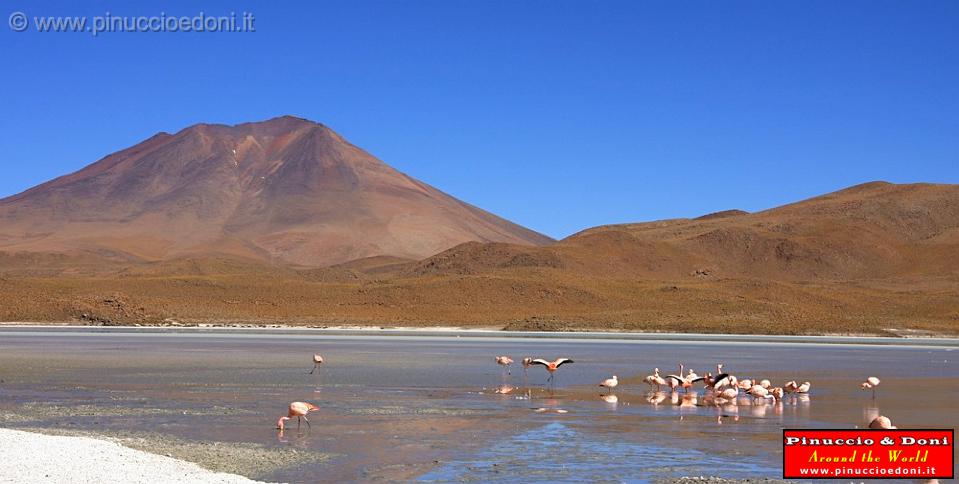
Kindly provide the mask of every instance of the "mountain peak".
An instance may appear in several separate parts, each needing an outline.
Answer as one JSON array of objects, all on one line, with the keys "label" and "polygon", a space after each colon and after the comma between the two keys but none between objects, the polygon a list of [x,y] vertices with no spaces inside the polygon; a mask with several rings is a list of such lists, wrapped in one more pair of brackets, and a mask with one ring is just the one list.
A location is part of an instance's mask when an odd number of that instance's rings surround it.
[{"label": "mountain peak", "polygon": [[549,243],[551,239],[460,201],[424,183],[408,177],[354,145],[320,123],[289,115],[261,121],[232,125],[199,123],[172,135],[159,134],[77,171],[0,201],[0,250],[67,252],[92,252],[142,260],[160,260],[189,255],[222,254],[309,266],[321,266],[372,256],[422,258],[468,241],[491,241],[531,244]]}]

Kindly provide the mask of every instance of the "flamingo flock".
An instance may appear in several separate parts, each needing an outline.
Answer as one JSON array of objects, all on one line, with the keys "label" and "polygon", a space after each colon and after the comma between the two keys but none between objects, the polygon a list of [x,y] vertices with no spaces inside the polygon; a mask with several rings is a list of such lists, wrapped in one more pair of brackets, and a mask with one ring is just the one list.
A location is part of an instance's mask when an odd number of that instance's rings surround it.
[{"label": "flamingo flock", "polygon": [[[740,378],[725,371],[722,363],[716,364],[716,374],[709,372],[701,376],[683,363],[678,363],[678,373],[663,376],[659,367],[655,369],[641,381],[649,386],[650,392],[646,400],[655,405],[665,400],[667,395],[662,391],[664,386],[670,389],[672,403],[681,406],[698,406],[700,400],[695,384],[701,383],[703,388],[702,403],[715,406],[735,405],[739,397],[752,398],[755,402],[766,401],[779,402],[788,394],[804,395],[810,392],[811,384],[808,380],[798,384],[795,380],[786,381],[782,386],[773,386],[769,379]],[[309,413],[319,411],[320,407],[308,402],[295,401],[289,404],[287,414],[277,420],[277,430],[284,431],[287,421],[296,418],[298,429],[303,421],[310,427]],[[521,360],[525,378],[531,366],[543,366],[548,373],[547,383],[552,391],[556,371],[564,365],[575,363],[570,357],[559,357],[552,361],[541,358],[525,357]],[[617,374],[600,382],[598,386],[606,389],[606,393],[599,396],[604,401],[613,405],[620,400],[613,393],[620,383]],[[515,361],[508,355],[494,356],[494,362],[505,370],[504,379],[511,375],[511,366]],[[878,416],[869,423],[869,429],[895,429],[888,417]],[[860,385],[861,390],[872,390],[872,399],[876,398],[876,389],[880,383],[880,379],[870,375]],[[322,367],[325,359],[319,354],[312,354],[313,367],[308,374],[312,374]],[[510,393],[516,388],[504,383],[494,393]],[[682,388],[682,396],[676,392]]]}]

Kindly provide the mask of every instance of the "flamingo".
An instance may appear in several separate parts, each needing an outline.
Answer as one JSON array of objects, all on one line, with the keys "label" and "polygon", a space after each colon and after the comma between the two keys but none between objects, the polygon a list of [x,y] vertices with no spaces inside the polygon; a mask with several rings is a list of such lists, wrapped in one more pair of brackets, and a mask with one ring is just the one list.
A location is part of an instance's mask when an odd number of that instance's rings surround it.
[{"label": "flamingo", "polygon": [[704,379],[704,384],[709,388],[717,389],[727,385],[729,375],[723,372],[724,365],[720,363],[721,364],[717,364],[716,373],[715,377],[712,373],[708,373]]},{"label": "flamingo", "polygon": [[865,390],[872,389],[872,398],[875,399],[875,389],[880,383],[880,379],[876,377],[872,376],[866,379],[866,381],[861,384],[861,389]]},{"label": "flamingo", "polygon": [[667,381],[671,392],[675,392],[675,390],[679,385],[678,381],[672,378],[668,378]]},{"label": "flamingo", "polygon": [[811,386],[810,382],[806,381],[801,384],[797,387],[795,391],[796,393],[805,394],[809,392]]},{"label": "flamingo", "polygon": [[524,372],[524,377],[527,376],[528,369],[532,364],[533,358],[527,356],[522,359],[522,364]]},{"label": "flamingo", "polygon": [[313,374],[314,372],[324,361],[323,357],[319,354],[314,354],[313,356],[313,360],[314,364],[313,368],[309,373],[309,374]]},{"label": "flamingo", "polygon": [[779,387],[775,387],[770,390],[770,393],[774,398],[777,401],[783,400],[782,399],[784,395],[784,391],[783,388]]},{"label": "flamingo", "polygon": [[615,388],[618,384],[618,377],[615,375],[613,375],[612,378],[606,379],[598,385],[601,387],[607,387],[607,394],[611,393],[613,388]]},{"label": "flamingo", "polygon": [[793,380],[790,380],[784,384],[784,390],[788,393],[795,393],[799,385]]},{"label": "flamingo", "polygon": [[495,362],[500,365],[505,366],[508,375],[511,374],[510,370],[510,366],[513,362],[513,359],[508,356],[495,356]]},{"label": "flamingo", "polygon": [[738,395],[738,387],[732,386],[723,390],[720,394],[721,397],[727,400],[734,400]]},{"label": "flamingo", "polygon": [[764,379],[760,381],[759,385],[768,390],[772,386],[770,380],[766,379]]},{"label": "flamingo", "polygon": [[654,368],[654,374],[647,376],[643,381],[650,386],[650,390],[655,384],[656,392],[660,390],[662,385],[667,385],[666,381],[660,376],[660,372],[659,368]]},{"label": "flamingo", "polygon": [[307,402],[293,402],[289,405],[288,416],[280,417],[277,422],[277,428],[282,432],[285,428],[285,421],[292,419],[291,418],[296,417],[298,422],[298,427],[299,429],[301,417],[310,427],[310,423],[307,418],[308,412],[318,411],[319,407]]},{"label": "flamingo", "polygon": [[554,376],[554,372],[562,365],[568,363],[575,363],[572,359],[562,357],[550,362],[543,359],[539,358],[532,360],[532,364],[544,366],[549,373],[549,377],[547,381],[552,384]]},{"label": "flamingo", "polygon": [[677,385],[682,387],[687,394],[689,389],[694,383],[703,380],[703,378],[696,375],[690,369],[690,373],[685,377],[681,376],[684,370],[684,366],[681,362],[679,365],[679,376],[675,375],[667,375],[667,377],[674,381]]},{"label": "flamingo", "polygon": [[735,376],[725,373],[720,373],[711,379],[713,380],[711,386],[715,390],[719,390],[724,388],[733,387],[737,387],[738,381]]},{"label": "flamingo", "polygon": [[749,394],[756,398],[764,398],[762,399],[768,398],[769,394],[768,390],[760,385],[757,384],[752,386],[748,391]]}]

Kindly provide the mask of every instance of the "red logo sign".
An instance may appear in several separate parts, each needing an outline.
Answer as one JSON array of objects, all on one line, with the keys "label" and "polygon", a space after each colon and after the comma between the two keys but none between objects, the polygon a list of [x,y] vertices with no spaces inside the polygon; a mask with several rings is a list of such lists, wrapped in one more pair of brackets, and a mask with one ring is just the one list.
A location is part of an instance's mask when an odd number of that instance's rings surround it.
[{"label": "red logo sign", "polygon": [[922,430],[868,430],[864,429],[848,430],[810,430],[784,429],[783,434],[783,477],[797,479],[840,478],[894,479],[923,478],[954,478],[954,429]]}]

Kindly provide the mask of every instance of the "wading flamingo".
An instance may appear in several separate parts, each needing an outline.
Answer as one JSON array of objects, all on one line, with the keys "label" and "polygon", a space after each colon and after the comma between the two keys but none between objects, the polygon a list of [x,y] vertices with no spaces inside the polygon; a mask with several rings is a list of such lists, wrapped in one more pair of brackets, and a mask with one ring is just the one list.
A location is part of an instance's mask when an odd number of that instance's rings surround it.
[{"label": "wading flamingo", "polygon": [[532,364],[544,366],[549,373],[549,377],[547,381],[552,385],[554,377],[554,373],[558,368],[564,364],[570,363],[574,363],[573,359],[565,358],[561,357],[551,362],[544,359],[537,358],[532,361]]},{"label": "wading flamingo", "polygon": [[324,362],[324,360],[322,356],[318,354],[314,354],[313,356],[313,360],[314,364],[313,369],[308,373],[313,374],[316,369]]},{"label": "wading flamingo", "polygon": [[285,429],[285,421],[292,419],[291,418],[296,417],[298,423],[297,427],[299,428],[301,419],[307,423],[309,428],[310,423],[307,418],[308,412],[317,411],[320,409],[312,404],[305,402],[293,402],[289,405],[288,416],[280,417],[277,422],[277,428],[281,431]]},{"label": "wading flamingo", "polygon": [[495,356],[495,362],[500,365],[504,366],[507,372],[507,375],[511,375],[510,366],[513,362],[513,359],[508,356]]},{"label": "wading flamingo", "polygon": [[671,393],[674,393],[676,388],[679,386],[679,381],[675,379],[667,377],[667,383]]},{"label": "wading flamingo", "polygon": [[650,390],[654,386],[656,387],[656,391],[660,391],[662,386],[667,384],[666,380],[661,376],[659,368],[654,368],[654,374],[645,377],[644,382],[650,385]]},{"label": "wading flamingo", "polygon": [[880,385],[880,381],[877,377],[871,376],[866,379],[866,381],[861,384],[861,390],[867,390],[872,389],[872,398],[875,399],[875,388]]},{"label": "wading flamingo", "polygon": [[806,381],[799,385],[798,386],[795,391],[796,393],[805,394],[809,392],[811,386],[810,382]]},{"label": "wading flamingo", "polygon": [[618,377],[615,375],[613,375],[612,378],[606,379],[598,386],[607,388],[607,394],[611,393],[613,388],[615,388],[618,384]]},{"label": "wading flamingo", "polygon": [[522,364],[524,372],[524,377],[529,375],[528,374],[528,368],[532,365],[533,359],[534,358],[526,356],[522,360]]},{"label": "wading flamingo", "polygon": [[675,382],[677,386],[681,386],[684,390],[687,394],[690,387],[691,388],[695,382],[703,380],[703,377],[696,376],[692,371],[685,377],[681,376],[684,370],[684,366],[681,362],[679,365],[679,375],[666,375],[669,379]]},{"label": "wading flamingo", "polygon": [[728,384],[728,374],[724,373],[723,370],[724,365],[720,363],[721,364],[717,364],[716,373],[715,377],[712,373],[707,372],[707,374],[703,381],[706,387],[715,389],[719,389]]},{"label": "wading flamingo", "polygon": [[762,398],[764,399],[769,397],[769,393],[767,389],[758,384],[751,387],[748,391],[749,394],[755,398]]},{"label": "wading flamingo", "polygon": [[708,386],[711,386],[714,391],[721,391],[726,388],[731,387],[737,387],[738,382],[735,376],[725,373],[720,373],[713,377],[712,378],[712,383]]}]

